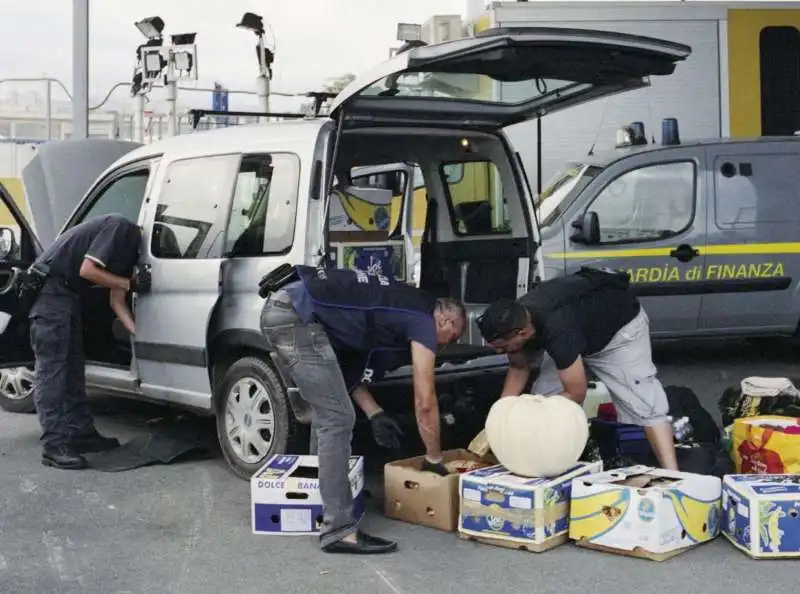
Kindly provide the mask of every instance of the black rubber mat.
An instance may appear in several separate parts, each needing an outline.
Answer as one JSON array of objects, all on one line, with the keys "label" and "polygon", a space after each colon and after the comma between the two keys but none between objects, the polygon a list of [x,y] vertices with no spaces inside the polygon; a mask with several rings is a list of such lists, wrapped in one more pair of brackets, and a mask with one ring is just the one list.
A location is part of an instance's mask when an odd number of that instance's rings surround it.
[{"label": "black rubber mat", "polygon": [[213,454],[213,436],[204,435],[195,428],[180,424],[163,428],[147,435],[137,437],[110,451],[97,453],[91,453],[84,455],[91,469],[106,472],[120,472],[157,464],[165,465],[208,457]]}]

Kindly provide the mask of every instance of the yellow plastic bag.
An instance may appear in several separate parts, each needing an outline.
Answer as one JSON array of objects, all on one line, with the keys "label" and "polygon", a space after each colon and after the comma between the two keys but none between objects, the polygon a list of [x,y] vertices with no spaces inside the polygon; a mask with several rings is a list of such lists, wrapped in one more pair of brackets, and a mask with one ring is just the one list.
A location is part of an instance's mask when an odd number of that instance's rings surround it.
[{"label": "yellow plastic bag", "polygon": [[780,416],[757,416],[736,419],[733,425],[731,454],[737,473],[744,474],[800,474],[800,418]]}]

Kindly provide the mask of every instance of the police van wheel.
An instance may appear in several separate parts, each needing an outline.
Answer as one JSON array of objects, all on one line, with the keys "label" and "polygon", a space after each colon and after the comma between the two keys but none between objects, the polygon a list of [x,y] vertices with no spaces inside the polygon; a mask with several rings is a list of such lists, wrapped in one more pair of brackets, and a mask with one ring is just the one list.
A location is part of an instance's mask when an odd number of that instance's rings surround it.
[{"label": "police van wheel", "polygon": [[225,460],[236,475],[247,481],[272,455],[287,453],[301,453],[303,428],[294,417],[288,402],[287,393],[277,373],[268,363],[257,357],[245,357],[235,361],[227,370],[217,386],[217,434]]},{"label": "police van wheel", "polygon": [[26,414],[35,412],[35,406],[33,394],[33,388],[34,374],[31,369],[24,367],[13,368],[0,370],[0,408],[6,411],[14,413],[22,413]]}]

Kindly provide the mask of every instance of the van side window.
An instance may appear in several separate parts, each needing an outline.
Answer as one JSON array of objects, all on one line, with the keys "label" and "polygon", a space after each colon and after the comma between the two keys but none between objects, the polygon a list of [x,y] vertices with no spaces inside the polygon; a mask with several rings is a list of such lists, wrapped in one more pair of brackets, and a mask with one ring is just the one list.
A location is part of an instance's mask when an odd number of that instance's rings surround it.
[{"label": "van side window", "polygon": [[505,198],[498,169],[495,164],[489,161],[474,161],[470,162],[453,162],[444,164],[439,168],[446,185],[451,214],[456,235],[463,236],[502,234],[511,234],[511,228],[505,203]]},{"label": "van side window", "polygon": [[683,232],[693,222],[695,207],[696,169],[693,161],[667,163],[642,167],[626,172],[609,183],[587,209],[598,214],[600,233],[600,243],[607,243],[654,241],[668,238]]},{"label": "van side window", "polygon": [[151,239],[151,252],[154,257],[165,259],[204,259],[221,257],[223,248],[223,235],[227,208],[232,195],[239,155],[223,155],[180,160],[170,164],[158,199]]},{"label": "van side window", "polygon": [[134,223],[138,222],[141,207],[144,197],[149,176],[149,167],[127,173],[115,180],[103,190],[75,224],[100,216],[115,213],[121,214]]},{"label": "van side window", "polygon": [[796,154],[772,154],[766,155],[720,155],[714,160],[715,206],[715,219],[717,226],[724,228],[754,227],[766,224],[796,224],[800,207],[800,198],[797,193],[800,182],[800,172],[798,168],[798,158]]},{"label": "van side window", "polygon": [[267,155],[247,155],[242,158],[236,179],[235,192],[225,238],[225,255],[232,257],[248,257],[282,253],[291,248],[294,239],[296,210],[299,190],[300,162],[296,155],[288,153],[275,153]]}]

